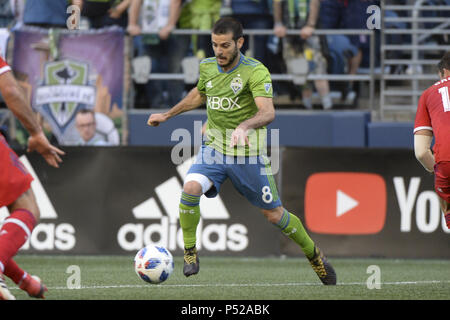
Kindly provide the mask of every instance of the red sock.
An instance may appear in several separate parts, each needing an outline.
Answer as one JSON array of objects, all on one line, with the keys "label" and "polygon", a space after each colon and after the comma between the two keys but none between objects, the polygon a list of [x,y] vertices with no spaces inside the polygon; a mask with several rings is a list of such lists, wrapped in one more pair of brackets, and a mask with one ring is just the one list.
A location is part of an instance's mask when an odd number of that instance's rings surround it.
[{"label": "red sock", "polygon": [[445,218],[448,230],[449,228],[450,230],[450,212],[445,214]]},{"label": "red sock", "polygon": [[4,220],[2,227],[0,230],[0,271],[4,272],[5,269],[8,262],[17,252],[30,236],[33,229],[36,223],[36,221],[32,213],[24,209],[16,209],[9,217]]},{"label": "red sock", "polygon": [[26,277],[27,273],[19,267],[13,259],[10,259],[6,265],[5,266],[4,274],[12,280],[18,285],[20,284],[22,280]]}]

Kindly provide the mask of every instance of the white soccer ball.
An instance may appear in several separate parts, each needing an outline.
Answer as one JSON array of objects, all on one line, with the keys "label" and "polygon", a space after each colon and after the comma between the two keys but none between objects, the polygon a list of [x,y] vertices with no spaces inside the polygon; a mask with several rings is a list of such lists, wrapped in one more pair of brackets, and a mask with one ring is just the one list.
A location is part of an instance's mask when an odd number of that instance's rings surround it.
[{"label": "white soccer ball", "polygon": [[135,257],[134,262],[135,270],[137,275],[143,280],[152,284],[156,284],[166,281],[173,271],[174,267],[174,263],[172,254],[165,248],[161,246],[149,245],[139,250]]}]

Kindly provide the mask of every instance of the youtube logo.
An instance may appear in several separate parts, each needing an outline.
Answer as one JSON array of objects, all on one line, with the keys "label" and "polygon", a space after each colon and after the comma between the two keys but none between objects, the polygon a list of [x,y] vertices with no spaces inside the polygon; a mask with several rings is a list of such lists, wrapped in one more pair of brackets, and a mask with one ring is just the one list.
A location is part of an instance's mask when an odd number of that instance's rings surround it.
[{"label": "youtube logo", "polygon": [[307,228],[313,232],[328,234],[340,234],[353,235],[374,234],[380,232],[384,226],[386,215],[386,185],[384,180],[379,174],[366,173],[344,172],[324,172],[311,175],[306,182],[305,201],[305,220]]}]

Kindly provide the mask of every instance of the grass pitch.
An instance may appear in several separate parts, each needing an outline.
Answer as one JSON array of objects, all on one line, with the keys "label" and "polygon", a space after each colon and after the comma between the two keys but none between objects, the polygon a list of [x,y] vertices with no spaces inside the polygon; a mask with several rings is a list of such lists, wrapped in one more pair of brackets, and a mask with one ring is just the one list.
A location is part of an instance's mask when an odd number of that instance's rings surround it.
[{"label": "grass pitch", "polygon": [[[246,258],[200,257],[200,274],[187,278],[182,275],[183,257],[175,257],[175,270],[167,281],[159,285],[148,284],[138,278],[134,271],[132,256],[52,256],[18,255],[16,259],[17,263],[28,272],[39,276],[47,286],[49,290],[46,295],[46,300],[210,300],[391,300],[450,300],[450,260],[410,260],[329,258],[337,273],[338,286],[323,286],[305,258]],[[368,272],[369,266],[379,266],[381,285],[380,289],[369,289],[366,282],[374,283],[369,278],[374,276],[373,272]],[[69,267],[74,265],[79,267],[81,288],[77,289],[68,288],[73,272]],[[32,299],[8,279],[7,284],[18,300]]]}]

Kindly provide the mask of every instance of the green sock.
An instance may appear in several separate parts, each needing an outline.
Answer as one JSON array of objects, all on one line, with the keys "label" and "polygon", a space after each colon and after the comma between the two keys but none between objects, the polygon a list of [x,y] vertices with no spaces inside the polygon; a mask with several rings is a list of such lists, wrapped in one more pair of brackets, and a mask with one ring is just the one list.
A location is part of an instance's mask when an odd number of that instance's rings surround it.
[{"label": "green sock", "polygon": [[182,192],[179,208],[179,213],[180,225],[182,229],[185,249],[193,248],[196,244],[196,234],[197,226],[200,220],[200,209],[199,204],[200,200],[200,196],[196,196],[187,194]]},{"label": "green sock", "polygon": [[299,218],[285,209],[280,221],[275,225],[280,228],[282,232],[299,245],[305,254],[307,258],[312,258],[314,255],[314,243],[309,236],[303,226]]}]

